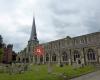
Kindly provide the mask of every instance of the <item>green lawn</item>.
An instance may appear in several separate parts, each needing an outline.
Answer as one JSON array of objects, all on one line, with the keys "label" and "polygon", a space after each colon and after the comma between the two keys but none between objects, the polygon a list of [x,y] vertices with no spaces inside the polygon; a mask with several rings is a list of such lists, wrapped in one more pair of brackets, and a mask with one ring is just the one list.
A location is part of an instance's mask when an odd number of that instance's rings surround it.
[{"label": "green lawn", "polygon": [[62,73],[64,73],[67,77],[71,78],[77,76],[87,73],[94,71],[96,69],[92,66],[87,66],[83,68],[79,68],[75,69],[71,66],[67,66],[61,67],[54,65],[52,69],[52,73],[50,74],[48,74],[47,67],[47,65],[40,65],[36,66],[38,65],[34,65],[33,64],[32,69],[31,71],[27,71],[23,73],[19,74],[14,74],[10,75],[7,73],[0,73],[0,80],[64,80],[60,77],[62,76],[58,76]]}]

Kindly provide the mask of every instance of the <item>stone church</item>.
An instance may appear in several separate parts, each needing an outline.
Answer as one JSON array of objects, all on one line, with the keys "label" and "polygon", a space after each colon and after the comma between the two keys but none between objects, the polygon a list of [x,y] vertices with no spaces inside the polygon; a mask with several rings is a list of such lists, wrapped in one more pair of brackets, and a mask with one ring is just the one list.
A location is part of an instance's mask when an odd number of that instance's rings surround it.
[{"label": "stone church", "polygon": [[[75,37],[72,37],[68,36],[62,39],[57,40],[41,44],[39,44],[39,40],[37,38],[36,27],[35,22],[35,18],[33,18],[33,21],[31,34],[30,39],[29,39],[27,47],[19,53],[18,52],[17,61],[22,62],[27,62],[37,64],[45,64],[49,63],[60,64],[69,64],[67,65],[80,64],[86,65],[89,64],[93,64],[97,63],[96,64],[100,63],[100,32],[97,32],[84,35]],[[42,45],[44,48],[45,52],[43,56],[39,57],[35,55],[34,56],[34,51],[33,51],[36,45],[37,47],[38,45]]]}]

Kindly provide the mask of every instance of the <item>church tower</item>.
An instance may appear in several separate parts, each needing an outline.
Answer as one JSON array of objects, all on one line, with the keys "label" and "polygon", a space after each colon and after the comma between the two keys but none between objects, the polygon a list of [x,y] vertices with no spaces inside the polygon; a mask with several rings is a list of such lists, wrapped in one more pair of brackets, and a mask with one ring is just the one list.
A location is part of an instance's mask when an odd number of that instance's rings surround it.
[{"label": "church tower", "polygon": [[35,22],[35,18],[33,16],[33,20],[32,27],[31,34],[30,38],[28,42],[28,50],[29,58],[29,62],[33,62],[33,51],[35,46],[39,44],[39,42],[37,38],[36,26]]}]

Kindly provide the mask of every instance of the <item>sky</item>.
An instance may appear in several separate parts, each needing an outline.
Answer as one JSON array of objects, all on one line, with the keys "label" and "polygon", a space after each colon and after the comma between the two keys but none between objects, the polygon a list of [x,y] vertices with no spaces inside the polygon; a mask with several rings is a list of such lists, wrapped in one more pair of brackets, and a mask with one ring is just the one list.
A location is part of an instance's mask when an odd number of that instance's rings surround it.
[{"label": "sky", "polygon": [[40,42],[41,43],[43,43],[55,40],[66,37],[66,36],[70,36],[72,37],[87,34],[100,31],[100,0],[0,0],[0,33],[3,37],[4,43],[9,44],[9,43],[14,45],[14,50],[17,52],[23,49],[27,46],[31,31],[33,16],[35,17],[37,31],[37,35]]}]

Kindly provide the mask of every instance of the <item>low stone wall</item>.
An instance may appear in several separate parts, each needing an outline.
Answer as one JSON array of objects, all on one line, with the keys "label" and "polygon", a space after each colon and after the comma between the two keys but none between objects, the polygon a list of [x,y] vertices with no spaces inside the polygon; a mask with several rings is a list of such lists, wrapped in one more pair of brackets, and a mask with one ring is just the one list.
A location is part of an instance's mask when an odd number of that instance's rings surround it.
[{"label": "low stone wall", "polygon": [[26,64],[22,63],[14,63],[10,64],[0,64],[0,72],[5,73],[14,74],[19,73],[23,73],[25,71],[29,70],[29,64],[24,63]]}]

